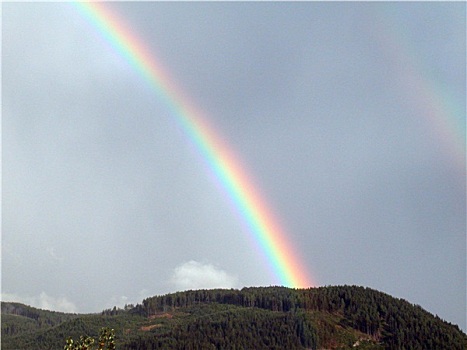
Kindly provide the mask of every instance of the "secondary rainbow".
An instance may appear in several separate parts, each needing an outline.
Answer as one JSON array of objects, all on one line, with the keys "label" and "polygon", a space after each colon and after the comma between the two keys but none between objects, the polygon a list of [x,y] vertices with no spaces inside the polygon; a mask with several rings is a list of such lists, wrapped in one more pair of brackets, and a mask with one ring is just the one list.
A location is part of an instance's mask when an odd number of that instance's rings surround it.
[{"label": "secondary rainbow", "polygon": [[73,4],[98,30],[105,38],[151,86],[159,98],[163,100],[177,121],[202,155],[248,226],[256,241],[263,251],[280,283],[285,286],[294,287],[311,287],[313,283],[297,252],[287,238],[286,234],[280,226],[253,184],[251,178],[246,172],[232,151],[225,143],[217,130],[213,129],[176,86],[151,52],[128,27],[123,20],[115,15],[102,2],[80,2]]},{"label": "secondary rainbow", "polygon": [[426,58],[420,55],[410,41],[410,35],[404,31],[405,26],[399,26],[393,17],[399,14],[389,12],[387,7],[375,7],[372,15],[370,24],[374,26],[372,31],[381,45],[382,52],[388,62],[388,68],[392,69],[391,74],[395,75],[394,80],[400,82],[401,91],[408,96],[407,100],[410,101],[412,107],[418,110],[420,115],[424,116],[426,124],[432,135],[439,143],[439,147],[443,149],[447,158],[457,165],[465,181],[466,148],[465,101],[454,98],[453,92],[436,78],[433,69],[427,69],[425,62]]}]

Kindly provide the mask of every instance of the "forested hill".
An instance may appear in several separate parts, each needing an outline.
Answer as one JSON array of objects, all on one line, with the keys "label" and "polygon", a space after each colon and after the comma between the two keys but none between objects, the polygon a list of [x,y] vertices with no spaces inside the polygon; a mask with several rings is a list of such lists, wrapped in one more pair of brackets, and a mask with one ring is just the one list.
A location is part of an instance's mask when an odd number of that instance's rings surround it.
[{"label": "forested hill", "polygon": [[2,349],[62,349],[68,336],[78,339],[81,334],[96,337],[101,326],[115,329],[117,349],[451,349],[467,349],[467,336],[457,327],[408,302],[368,288],[352,286],[337,286],[305,289],[293,289],[281,287],[258,287],[235,290],[216,289],[179,292],[145,299],[141,304],[121,309],[116,308],[91,315],[77,315],[49,312],[14,303],[2,303]]},{"label": "forested hill", "polygon": [[1,322],[2,328],[1,332],[2,336],[13,336],[18,334],[21,335],[33,331],[50,328],[58,325],[75,318],[80,317],[78,314],[70,314],[59,312],[43,310],[39,309],[19,303],[11,302],[1,302]]}]

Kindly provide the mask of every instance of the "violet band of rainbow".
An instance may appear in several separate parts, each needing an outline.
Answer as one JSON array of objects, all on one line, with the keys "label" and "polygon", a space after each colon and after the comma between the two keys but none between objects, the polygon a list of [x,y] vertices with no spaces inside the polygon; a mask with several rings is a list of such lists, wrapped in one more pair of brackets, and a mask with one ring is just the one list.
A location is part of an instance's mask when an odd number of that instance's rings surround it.
[{"label": "violet band of rainbow", "polygon": [[122,19],[115,16],[103,2],[73,2],[75,7],[97,30],[113,47],[147,82],[154,91],[157,97],[167,105],[177,122],[202,156],[249,228],[251,234],[265,255],[272,269],[280,284],[288,287],[301,288],[310,287],[314,285],[307,268],[289,240],[285,231],[281,228],[257,189],[253,186],[253,182],[230,148],[225,143],[219,132],[210,126],[207,121],[194,107],[175,85],[156,58],[145,45],[129,28]]}]

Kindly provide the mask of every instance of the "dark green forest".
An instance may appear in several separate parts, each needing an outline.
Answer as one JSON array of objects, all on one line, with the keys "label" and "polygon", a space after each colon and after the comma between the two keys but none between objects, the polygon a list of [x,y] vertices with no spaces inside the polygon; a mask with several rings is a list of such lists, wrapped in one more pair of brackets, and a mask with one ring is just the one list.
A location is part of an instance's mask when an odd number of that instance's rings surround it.
[{"label": "dark green forest", "polygon": [[116,349],[424,349],[467,349],[467,336],[459,328],[426,311],[419,306],[372,289],[354,286],[330,286],[305,289],[294,289],[282,287],[256,287],[230,290],[222,289],[184,291],[145,299],[141,304],[105,310],[97,314],[67,314],[36,309],[22,304],[2,302],[2,318],[1,323],[2,349],[63,349],[67,338],[77,339],[81,336],[97,337],[100,329],[104,327],[115,329]]}]

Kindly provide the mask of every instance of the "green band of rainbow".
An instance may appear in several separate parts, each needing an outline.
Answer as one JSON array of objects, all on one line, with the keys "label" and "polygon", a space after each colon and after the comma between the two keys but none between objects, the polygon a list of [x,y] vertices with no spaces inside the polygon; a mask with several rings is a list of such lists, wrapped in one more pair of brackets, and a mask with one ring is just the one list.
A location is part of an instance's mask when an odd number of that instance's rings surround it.
[{"label": "green band of rainbow", "polygon": [[106,39],[144,78],[154,90],[158,97],[166,104],[208,164],[246,222],[255,239],[264,252],[281,284],[290,287],[309,287],[313,285],[305,267],[280,227],[243,168],[232,152],[225,144],[219,135],[193,107],[175,87],[173,82],[164,71],[161,66],[145,46],[128,28],[121,19],[117,19],[103,3],[88,2],[73,4],[91,22]]}]

